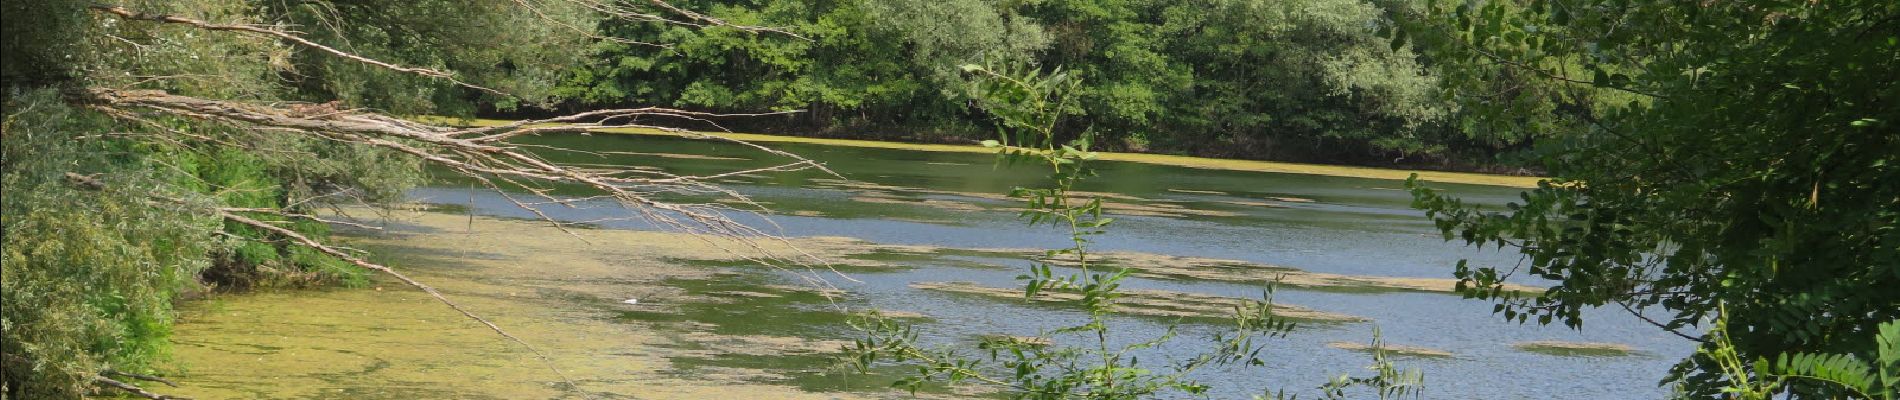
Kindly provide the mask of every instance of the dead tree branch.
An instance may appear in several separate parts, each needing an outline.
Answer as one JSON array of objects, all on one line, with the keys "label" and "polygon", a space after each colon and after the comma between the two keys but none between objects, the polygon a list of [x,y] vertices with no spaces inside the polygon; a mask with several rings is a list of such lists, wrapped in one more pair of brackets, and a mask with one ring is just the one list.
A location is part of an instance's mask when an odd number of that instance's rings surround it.
[{"label": "dead tree branch", "polygon": [[160,394],[146,390],[136,385],[116,380],[103,375],[94,375],[95,382],[108,387],[119,389],[131,395],[148,399],[157,400],[190,400],[190,398]]},{"label": "dead tree branch", "polygon": [[329,219],[309,214],[291,212],[280,209],[270,208],[254,208],[224,207],[219,210],[229,212],[248,212],[269,214],[292,218],[302,219],[336,225],[342,225],[360,229],[382,231],[384,228],[345,220]]},{"label": "dead tree branch", "polygon": [[[576,199],[556,197],[552,185],[578,185],[601,193],[593,199],[612,200],[637,218],[684,233],[742,259],[773,267],[826,265],[821,259],[798,249],[781,236],[735,221],[735,214],[761,215],[767,210],[744,195],[710,182],[724,177],[755,172],[814,170],[838,176],[824,165],[804,157],[729,138],[645,125],[704,139],[724,140],[789,160],[777,165],[695,176],[668,173],[661,169],[593,168],[551,161],[509,140],[520,136],[586,131],[611,123],[630,123],[645,118],[688,120],[716,125],[713,118],[785,114],[716,114],[654,107],[604,110],[483,128],[449,127],[327,105],[254,103],[181,96],[160,91],[95,88],[67,92],[69,102],[153,128],[164,128],[154,118],[184,118],[225,126],[250,135],[294,135],[321,140],[376,147],[404,154],[473,178],[557,228],[581,237],[544,211],[542,207],[576,207]],[[387,275],[415,288],[531,352],[569,385],[575,385],[542,351],[431,287],[392,268],[365,260],[358,253],[246,215],[257,212],[338,224],[364,226],[280,209],[225,208],[212,205],[201,209],[230,222],[259,229],[294,245],[310,248],[364,269]],[[514,97],[501,91],[460,80],[450,71],[402,65],[359,55],[308,39],[281,26],[212,22],[180,16],[140,12],[114,5],[97,4],[87,7],[98,15],[256,37],[318,52],[374,68],[441,81],[500,96]],[[777,28],[745,26],[673,6],[661,0],[646,0],[642,7],[615,0],[516,0],[539,18],[553,19],[538,6],[563,1],[613,17],[697,27],[722,26],[753,33],[770,32],[805,39],[799,35]],[[146,136],[187,147],[201,145],[248,148],[240,141],[174,129],[152,129]],[[180,399],[152,392],[99,373],[94,381],[147,399]],[[72,183],[98,190],[105,187],[96,177],[68,173]],[[721,200],[750,207],[743,209],[712,201],[684,201],[666,196],[717,197]],[[629,41],[607,38],[561,21],[562,27],[601,40]],[[773,250],[763,245],[767,241],[781,242],[786,250]],[[637,8],[659,9],[680,17],[671,18]],[[514,190],[526,191],[533,199],[516,199]],[[806,281],[829,287],[829,283],[807,277]],[[163,199],[191,206],[182,200]]]},{"label": "dead tree branch", "polygon": [[145,381],[158,382],[171,387],[179,387],[176,383],[166,379],[154,376],[148,375],[128,373],[110,370],[106,370],[100,375],[118,376]]},{"label": "dead tree branch", "polygon": [[[374,146],[406,154],[473,178],[551,225],[585,239],[542,209],[546,207],[575,207],[575,200],[556,196],[546,184],[580,185],[600,193],[595,199],[610,200],[627,209],[632,217],[681,232],[745,260],[781,269],[826,265],[820,258],[799,250],[784,238],[734,220],[734,213],[762,215],[767,210],[742,194],[710,183],[715,179],[743,173],[813,169],[831,173],[823,164],[789,153],[734,141],[789,160],[779,165],[698,176],[671,174],[658,169],[594,168],[552,162],[505,139],[530,134],[583,131],[599,125],[579,121],[649,116],[702,119],[721,115],[656,108],[606,110],[486,128],[451,128],[353,110],[313,115],[296,111],[298,105],[262,104],[205,99],[149,90],[93,89],[67,93],[71,102],[127,118],[148,119],[162,117],[194,119],[231,127],[250,134],[290,134],[337,142]],[[336,222],[287,210],[211,207],[206,210],[230,222],[260,229],[293,244],[322,252],[361,268],[387,275],[419,290],[509,340],[526,347],[565,380],[566,376],[537,348],[440,293],[436,289],[391,268],[368,261],[354,253],[304,235],[286,227],[249,217],[244,213],[262,213],[327,222]],[[750,205],[748,210],[717,203],[669,200],[658,195],[716,196],[732,203]],[[90,176],[69,174],[68,179],[81,186],[102,186]],[[790,253],[762,246],[765,241],[781,242]],[[524,191],[538,200],[517,199],[515,190]]]},{"label": "dead tree branch", "polygon": [[[579,185],[595,191],[630,210],[639,219],[701,238],[729,253],[761,264],[807,266],[825,264],[816,257],[794,250],[792,254],[778,254],[760,245],[761,241],[785,242],[785,238],[736,221],[732,212],[760,215],[766,210],[739,193],[714,185],[711,180],[742,173],[812,169],[838,176],[822,164],[797,155],[715,135],[688,135],[701,138],[727,141],[786,159],[783,164],[701,176],[679,175],[658,170],[589,168],[552,162],[506,140],[524,135],[560,132],[581,132],[601,126],[596,121],[630,120],[641,117],[681,118],[703,121],[714,117],[772,115],[781,113],[724,115],[660,108],[600,110],[559,117],[478,128],[451,128],[354,110],[312,115],[294,112],[295,105],[287,107],[189,97],[148,90],[92,89],[70,94],[79,103],[120,113],[159,115],[204,120],[253,131],[303,135],[325,140],[374,146],[410,155],[475,179],[497,191],[521,190],[540,200],[524,200],[508,196],[509,201],[560,229],[569,228],[540,209],[548,204],[572,207],[572,200],[559,198],[537,184]],[[750,208],[741,210],[724,205],[661,200],[662,195],[719,196]],[[729,240],[709,240],[714,236]]]}]

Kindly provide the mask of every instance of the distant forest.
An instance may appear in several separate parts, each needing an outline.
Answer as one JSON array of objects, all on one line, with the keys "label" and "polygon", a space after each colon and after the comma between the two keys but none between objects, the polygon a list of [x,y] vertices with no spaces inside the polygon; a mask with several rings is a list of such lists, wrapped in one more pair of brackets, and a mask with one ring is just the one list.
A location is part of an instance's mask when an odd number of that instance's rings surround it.
[{"label": "distant forest", "polygon": [[551,100],[561,112],[634,105],[661,105],[714,111],[805,110],[791,117],[732,121],[740,129],[775,133],[921,141],[971,142],[994,137],[987,118],[970,105],[968,78],[956,67],[970,63],[1018,69],[1060,69],[1083,81],[1078,108],[1060,129],[1068,135],[1093,132],[1098,149],[1292,161],[1462,168],[1523,164],[1509,157],[1547,133],[1529,129],[1491,129],[1475,123],[1438,89],[1439,80],[1428,60],[1392,34],[1394,13],[1423,5],[1343,0],[1244,1],[1240,0],[1154,1],[1049,0],[1045,1],[944,0],[689,0],[675,3],[733,23],[780,28],[797,36],[720,27],[708,28],[617,20],[603,21],[589,66],[565,71]]}]

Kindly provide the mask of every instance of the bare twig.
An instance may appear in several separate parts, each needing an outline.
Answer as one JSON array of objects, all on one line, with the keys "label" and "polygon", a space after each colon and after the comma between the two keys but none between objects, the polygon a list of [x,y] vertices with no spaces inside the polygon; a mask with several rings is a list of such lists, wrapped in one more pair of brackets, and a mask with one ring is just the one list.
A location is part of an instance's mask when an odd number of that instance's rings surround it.
[{"label": "bare twig", "polygon": [[1667,332],[1685,339],[1699,343],[1706,344],[1710,343],[1708,339],[1692,336],[1684,333],[1652,319],[1646,316],[1625,301],[1619,300],[1615,302],[1632,315],[1649,324],[1662,329]]}]

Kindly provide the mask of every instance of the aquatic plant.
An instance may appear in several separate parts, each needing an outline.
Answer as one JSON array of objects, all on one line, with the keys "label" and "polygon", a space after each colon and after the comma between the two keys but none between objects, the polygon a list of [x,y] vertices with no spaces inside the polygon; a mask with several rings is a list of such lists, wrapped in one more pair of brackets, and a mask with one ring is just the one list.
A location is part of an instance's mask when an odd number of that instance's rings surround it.
[{"label": "aquatic plant", "polygon": [[[1111,315],[1122,294],[1119,285],[1137,270],[1127,267],[1109,268],[1096,264],[1089,251],[1090,237],[1103,234],[1114,219],[1103,215],[1103,198],[1070,192],[1077,183],[1093,175],[1088,163],[1098,156],[1089,150],[1089,134],[1059,141],[1057,127],[1065,113],[1075,112],[1073,95],[1080,80],[1058,69],[1046,72],[1032,68],[998,69],[968,64],[961,68],[972,76],[970,92],[997,121],[999,138],[983,142],[998,151],[1001,161],[1039,163],[1051,171],[1046,185],[1012,190],[1009,195],[1025,202],[1019,216],[1031,227],[1050,226],[1065,230],[1072,246],[1047,251],[1029,267],[1022,293],[1025,299],[1066,303],[1082,308],[1088,317],[1083,322],[1042,332],[1035,337],[979,341],[973,353],[956,348],[931,348],[920,342],[915,326],[890,319],[868,318],[858,327],[867,333],[846,351],[861,372],[881,362],[915,366],[915,374],[899,379],[894,385],[915,391],[929,383],[974,382],[1004,388],[1011,397],[1025,399],[1138,399],[1170,394],[1205,395],[1211,387],[1189,376],[1202,368],[1221,365],[1266,366],[1260,354],[1266,346],[1255,339],[1285,336],[1295,325],[1274,314],[1271,284],[1262,292],[1262,298],[1234,305],[1231,324],[1210,338],[1212,350],[1179,358],[1175,363],[1158,366],[1143,362],[1133,353],[1175,341],[1179,322],[1173,323],[1159,336],[1118,345],[1111,339],[1120,336]],[[1374,375],[1366,377],[1341,376],[1320,387],[1328,397],[1341,397],[1352,387],[1369,387],[1383,397],[1418,393],[1423,373],[1395,368],[1386,358],[1386,350],[1376,333],[1371,347]],[[1051,337],[1083,338],[1082,345],[1060,344]],[[1283,399],[1296,397],[1279,390],[1262,395]],[[1076,272],[1058,273],[1057,263]]]}]

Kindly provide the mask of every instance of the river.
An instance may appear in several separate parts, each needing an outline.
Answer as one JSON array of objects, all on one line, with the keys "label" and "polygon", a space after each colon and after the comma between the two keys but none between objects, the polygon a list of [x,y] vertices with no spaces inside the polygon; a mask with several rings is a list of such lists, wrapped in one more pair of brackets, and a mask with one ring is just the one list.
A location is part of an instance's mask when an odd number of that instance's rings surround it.
[{"label": "river", "polygon": [[[496,193],[454,179],[412,192],[414,200],[431,206],[378,219],[386,232],[358,232],[352,242],[379,253],[377,258],[430,282],[535,346],[547,362],[405,287],[378,280],[367,287],[218,296],[184,306],[173,345],[183,393],[206,398],[507,398],[908,397],[886,389],[895,371],[858,375],[834,368],[833,349],[860,334],[845,324],[854,310],[882,309],[914,322],[926,340],[954,345],[985,334],[1029,335],[1080,321],[1083,315],[1072,309],[930,288],[932,283],[965,282],[964,287],[1019,288],[1027,251],[1066,246],[1064,232],[1026,226],[1016,216],[1018,202],[998,197],[1014,186],[1039,184],[1044,172],[978,153],[779,141],[770,146],[822,162],[845,179],[810,170],[737,176],[720,182],[772,209],[769,219],[739,216],[837,264],[833,269],[765,268],[634,218],[613,203],[593,202],[552,210],[554,219],[588,222],[579,239],[549,228]],[[1092,245],[1115,262],[1149,272],[1124,284],[1131,289],[1255,299],[1274,271],[1286,273],[1275,302],[1334,318],[1307,319],[1287,337],[1268,342],[1265,367],[1215,369],[1194,376],[1214,385],[1213,398],[1244,398],[1268,388],[1316,396],[1312,388],[1341,373],[1363,375],[1371,357],[1341,344],[1368,342],[1377,328],[1390,345],[1436,350],[1449,356],[1404,355],[1396,362],[1426,373],[1425,398],[1659,398],[1668,393],[1655,382],[1694,346],[1616,309],[1589,310],[1582,329],[1504,322],[1487,302],[1447,294],[1451,267],[1462,258],[1476,265],[1512,265],[1516,257],[1449,244],[1410,204],[1402,181],[1346,169],[1324,174],[1267,172],[1221,164],[1102,161],[1080,189],[1103,195],[1118,221]],[[771,165],[783,159],[726,142],[661,136],[600,134],[530,138],[524,143],[597,152],[546,154],[562,161],[642,166],[682,174],[701,174]],[[1216,326],[1199,319],[1183,319],[1182,338],[1149,353],[1153,361],[1196,352]],[[1431,184],[1476,203],[1497,205],[1516,198],[1519,188],[1440,182]],[[1122,341],[1159,335],[1174,318],[1128,315],[1114,318]],[[1522,345],[1542,341],[1598,343],[1627,347],[1628,351],[1551,351]],[[926,390],[925,397],[983,396],[982,390]]]}]

